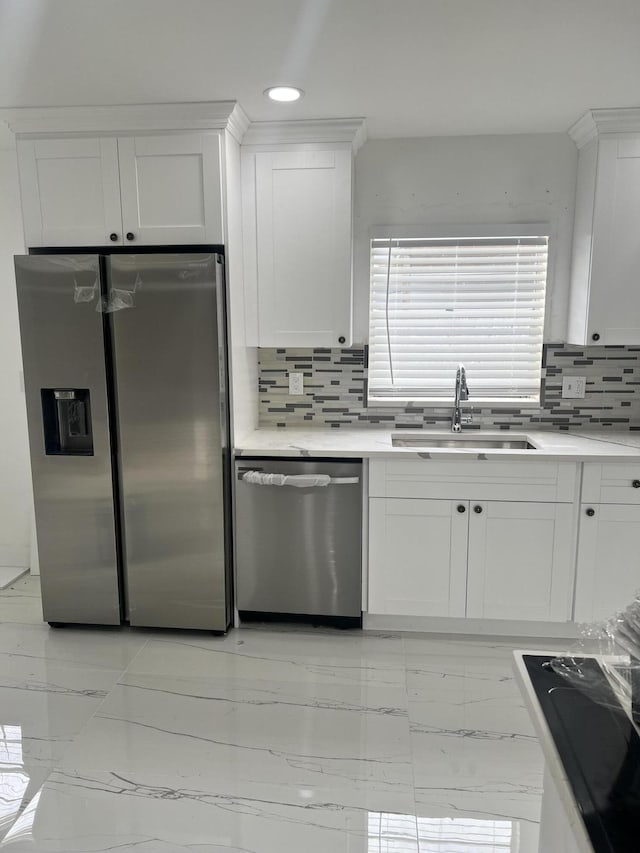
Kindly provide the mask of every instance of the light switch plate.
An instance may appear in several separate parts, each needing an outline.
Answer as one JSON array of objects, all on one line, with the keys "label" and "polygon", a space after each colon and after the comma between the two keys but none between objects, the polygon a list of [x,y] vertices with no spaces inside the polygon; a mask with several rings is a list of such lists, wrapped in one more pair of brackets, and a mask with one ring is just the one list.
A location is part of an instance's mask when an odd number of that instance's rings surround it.
[{"label": "light switch plate", "polygon": [[304,394],[303,386],[303,372],[289,372],[289,394],[292,396],[299,396]]},{"label": "light switch plate", "polygon": [[562,384],[562,398],[576,399],[585,397],[586,376],[564,376]]}]

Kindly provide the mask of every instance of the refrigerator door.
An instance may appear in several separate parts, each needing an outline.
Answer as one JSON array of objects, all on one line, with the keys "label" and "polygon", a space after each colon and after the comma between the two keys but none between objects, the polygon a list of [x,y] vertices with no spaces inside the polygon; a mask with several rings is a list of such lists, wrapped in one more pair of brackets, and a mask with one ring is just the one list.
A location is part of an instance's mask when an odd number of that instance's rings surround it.
[{"label": "refrigerator door", "polygon": [[109,304],[112,315],[124,531],[125,573],[130,624],[140,626],[226,630],[229,620],[226,547],[225,494],[228,470],[226,379],[222,262],[217,254],[155,254],[113,255],[108,260]]},{"label": "refrigerator door", "polygon": [[16,256],[15,261],[27,412],[44,619],[51,622],[118,624],[121,620],[119,593],[103,327],[103,314],[95,309],[100,306],[100,269],[98,256],[35,256]]}]

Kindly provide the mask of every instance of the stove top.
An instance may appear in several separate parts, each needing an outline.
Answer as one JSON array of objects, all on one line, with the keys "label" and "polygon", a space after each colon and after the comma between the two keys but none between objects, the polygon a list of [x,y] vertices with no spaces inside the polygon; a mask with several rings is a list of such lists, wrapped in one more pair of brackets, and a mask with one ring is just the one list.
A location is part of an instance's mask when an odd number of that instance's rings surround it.
[{"label": "stove top", "polygon": [[553,658],[545,655],[523,655],[523,660],[572,789],[595,853],[638,853],[640,849],[640,737],[627,711],[623,708],[606,675],[595,658],[584,658],[577,661],[585,677],[583,685],[556,672],[549,665]]}]

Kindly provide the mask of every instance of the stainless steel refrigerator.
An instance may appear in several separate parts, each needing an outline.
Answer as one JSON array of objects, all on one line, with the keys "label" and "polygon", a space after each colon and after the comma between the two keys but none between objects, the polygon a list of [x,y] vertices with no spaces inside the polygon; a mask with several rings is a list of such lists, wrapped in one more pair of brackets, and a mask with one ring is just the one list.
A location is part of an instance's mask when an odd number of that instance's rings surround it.
[{"label": "stainless steel refrigerator", "polygon": [[230,586],[231,574],[227,376],[223,257],[217,253],[148,253],[128,254],[36,254],[15,257],[15,261],[44,619],[51,623],[129,624],[140,626],[226,630],[230,621]]}]

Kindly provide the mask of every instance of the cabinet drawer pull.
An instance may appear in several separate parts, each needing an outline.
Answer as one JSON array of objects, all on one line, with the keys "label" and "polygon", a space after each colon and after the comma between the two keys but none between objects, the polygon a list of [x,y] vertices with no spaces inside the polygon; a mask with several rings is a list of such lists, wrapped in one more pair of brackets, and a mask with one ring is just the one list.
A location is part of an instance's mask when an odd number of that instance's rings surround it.
[{"label": "cabinet drawer pull", "polygon": [[112,242],[116,242],[118,239],[118,234],[114,232],[110,233],[109,237]]},{"label": "cabinet drawer pull", "polygon": [[632,487],[638,489],[636,488],[640,488],[640,480],[636,479],[632,481]]},{"label": "cabinet drawer pull", "polygon": [[135,236],[133,232],[127,232],[126,237],[127,240],[129,241],[133,241],[135,238]]},{"label": "cabinet drawer pull", "polygon": [[599,341],[600,339],[600,334],[596,332],[592,334],[592,340],[595,341]]},{"label": "cabinet drawer pull", "polygon": [[465,505],[461,504],[457,506],[457,510],[459,513],[463,513],[467,510],[466,509]]},{"label": "cabinet drawer pull", "polygon": [[482,506],[478,505],[475,505],[474,508],[474,512],[478,514],[482,513],[483,509]]},{"label": "cabinet drawer pull", "polygon": [[586,511],[586,515],[590,517],[593,517],[595,514],[595,510],[592,508],[588,508]]}]

